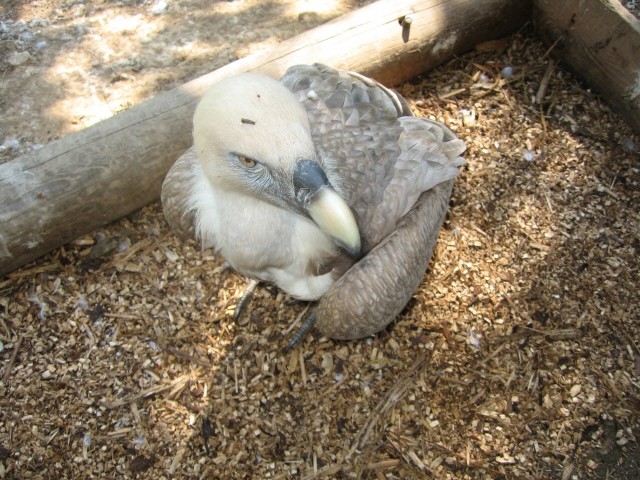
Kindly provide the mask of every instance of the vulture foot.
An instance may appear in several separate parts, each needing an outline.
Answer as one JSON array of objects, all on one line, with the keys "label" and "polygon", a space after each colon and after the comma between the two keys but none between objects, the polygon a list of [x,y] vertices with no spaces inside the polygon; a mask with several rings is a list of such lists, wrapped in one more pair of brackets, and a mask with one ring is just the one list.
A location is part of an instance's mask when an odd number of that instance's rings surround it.
[{"label": "vulture foot", "polygon": [[317,318],[315,308],[303,321],[302,325],[298,329],[293,335],[284,349],[284,353],[288,353],[300,343],[306,336],[309,332],[315,325]]},{"label": "vulture foot", "polygon": [[292,299],[286,302],[286,305],[289,306],[293,306],[298,305],[304,303],[308,303],[306,302],[308,301],[295,298]]},{"label": "vulture foot", "polygon": [[272,298],[276,298],[279,292],[278,288],[276,285],[270,284],[268,284],[263,287],[270,293],[270,294]]},{"label": "vulture foot", "polygon": [[259,283],[260,282],[254,279],[250,279],[247,286],[242,295],[240,299],[236,305],[234,315],[234,321],[238,322],[240,318],[246,309],[250,302]]}]

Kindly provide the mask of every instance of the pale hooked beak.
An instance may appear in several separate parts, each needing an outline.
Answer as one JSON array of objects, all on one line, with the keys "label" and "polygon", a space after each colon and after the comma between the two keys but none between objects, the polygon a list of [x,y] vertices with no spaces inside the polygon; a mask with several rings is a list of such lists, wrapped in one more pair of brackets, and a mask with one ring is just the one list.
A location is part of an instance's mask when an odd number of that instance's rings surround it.
[{"label": "pale hooked beak", "polygon": [[296,200],[321,230],[333,238],[336,242],[353,256],[358,256],[361,246],[360,234],[356,220],[351,209],[345,200],[333,189],[321,167],[315,162],[311,160],[301,160],[297,162],[293,177]]}]

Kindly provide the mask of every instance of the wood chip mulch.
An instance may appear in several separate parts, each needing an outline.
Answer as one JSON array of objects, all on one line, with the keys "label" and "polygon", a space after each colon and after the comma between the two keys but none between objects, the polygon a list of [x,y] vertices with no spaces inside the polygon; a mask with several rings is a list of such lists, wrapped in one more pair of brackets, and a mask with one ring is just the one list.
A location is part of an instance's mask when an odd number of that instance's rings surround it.
[{"label": "wood chip mulch", "polygon": [[221,259],[191,243],[182,243],[168,230],[158,203],[80,239],[0,280],[0,479],[140,478],[401,479],[418,478],[486,478],[631,479],[640,478],[640,306],[639,283],[640,219],[639,138],[598,98],[552,60],[543,46],[528,33],[489,43],[399,88],[419,113],[450,125],[467,143],[466,164],[456,184],[450,210],[429,271],[410,304],[391,327],[373,338],[347,343],[320,338],[315,332],[298,348],[284,355],[288,327],[302,314],[306,305],[289,305],[287,296],[261,288],[240,323],[233,322],[233,310],[246,280],[225,268]]}]

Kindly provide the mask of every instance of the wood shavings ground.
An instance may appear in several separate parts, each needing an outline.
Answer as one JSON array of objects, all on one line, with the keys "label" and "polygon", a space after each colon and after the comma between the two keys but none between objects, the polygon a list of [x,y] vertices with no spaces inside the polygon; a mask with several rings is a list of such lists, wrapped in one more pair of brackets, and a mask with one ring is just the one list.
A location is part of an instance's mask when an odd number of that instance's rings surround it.
[{"label": "wood shavings ground", "polygon": [[[544,94],[538,94],[548,65],[544,47],[527,32],[483,46],[399,88],[418,113],[449,124],[467,143],[466,165],[456,184],[449,214],[425,280],[398,320],[378,336],[355,342],[333,342],[314,333],[297,349],[283,355],[287,328],[306,307],[288,304],[285,296],[260,288],[248,309],[246,325],[233,323],[233,308],[246,283],[210,252],[178,240],[169,232],[157,203],[58,250],[0,281],[0,380],[0,478],[335,478],[339,479],[490,478],[635,479],[640,475],[640,343],[638,287],[640,237],[638,139],[602,102],[556,64],[548,74]],[[123,246],[91,256],[101,235]]]}]

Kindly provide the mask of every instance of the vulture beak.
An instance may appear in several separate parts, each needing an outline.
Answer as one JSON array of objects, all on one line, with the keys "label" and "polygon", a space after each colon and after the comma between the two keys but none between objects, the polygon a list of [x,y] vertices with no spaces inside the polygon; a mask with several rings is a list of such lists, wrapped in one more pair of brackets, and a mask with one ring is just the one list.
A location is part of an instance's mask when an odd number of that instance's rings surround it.
[{"label": "vulture beak", "polygon": [[359,254],[361,246],[360,234],[356,220],[348,204],[332,187],[325,173],[316,161],[308,160],[299,160],[295,168],[293,178],[295,197],[298,203],[322,231],[330,236],[342,247],[355,257]]}]

